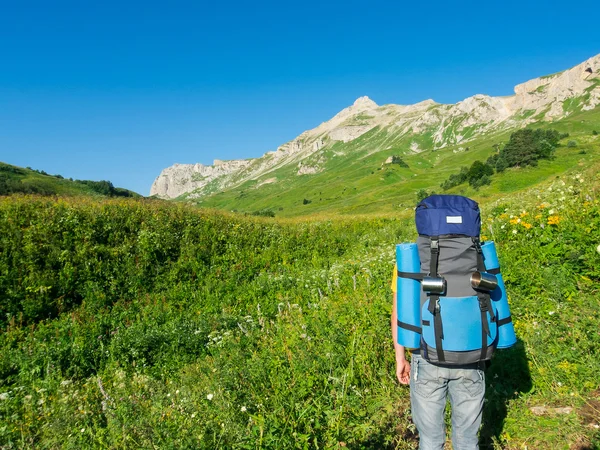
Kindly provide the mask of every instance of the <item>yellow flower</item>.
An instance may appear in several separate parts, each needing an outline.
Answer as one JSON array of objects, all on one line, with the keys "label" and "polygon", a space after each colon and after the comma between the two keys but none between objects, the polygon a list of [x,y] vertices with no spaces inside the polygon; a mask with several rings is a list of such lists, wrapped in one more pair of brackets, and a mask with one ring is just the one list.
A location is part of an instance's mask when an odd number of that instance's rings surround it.
[{"label": "yellow flower", "polygon": [[526,217],[528,214],[528,212],[524,211],[520,214],[520,216],[521,218]]},{"label": "yellow flower", "polygon": [[549,216],[548,219],[547,223],[550,225],[557,225],[560,221],[560,217],[557,215],[552,215],[554,216]]},{"label": "yellow flower", "polygon": [[524,222],[521,224],[527,229],[533,228],[532,227],[532,225],[528,223]]},{"label": "yellow flower", "polygon": [[520,222],[520,219],[518,218],[514,218],[509,221],[511,225],[512,224],[515,225]]}]

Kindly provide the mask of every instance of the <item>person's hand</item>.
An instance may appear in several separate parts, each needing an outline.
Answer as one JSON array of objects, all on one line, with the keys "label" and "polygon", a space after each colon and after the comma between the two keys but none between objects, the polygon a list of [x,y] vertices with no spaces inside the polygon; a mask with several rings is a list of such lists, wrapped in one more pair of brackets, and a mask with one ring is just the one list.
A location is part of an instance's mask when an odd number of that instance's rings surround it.
[{"label": "person's hand", "polygon": [[405,385],[409,384],[410,380],[410,363],[404,358],[399,358],[396,362],[396,372],[397,378],[400,383]]}]

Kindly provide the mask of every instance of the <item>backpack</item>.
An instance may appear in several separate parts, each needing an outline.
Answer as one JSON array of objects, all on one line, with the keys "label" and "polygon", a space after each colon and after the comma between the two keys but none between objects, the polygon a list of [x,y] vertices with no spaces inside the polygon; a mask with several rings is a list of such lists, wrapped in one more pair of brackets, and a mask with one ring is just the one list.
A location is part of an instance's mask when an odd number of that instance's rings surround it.
[{"label": "backpack", "polygon": [[510,317],[507,298],[493,242],[480,243],[481,218],[478,203],[468,198],[456,195],[432,195],[421,201],[416,207],[415,220],[419,236],[415,244],[397,246],[398,282],[398,339],[400,344],[419,348],[423,358],[435,364],[462,365],[488,361],[497,347],[505,348],[514,344],[516,340]]}]

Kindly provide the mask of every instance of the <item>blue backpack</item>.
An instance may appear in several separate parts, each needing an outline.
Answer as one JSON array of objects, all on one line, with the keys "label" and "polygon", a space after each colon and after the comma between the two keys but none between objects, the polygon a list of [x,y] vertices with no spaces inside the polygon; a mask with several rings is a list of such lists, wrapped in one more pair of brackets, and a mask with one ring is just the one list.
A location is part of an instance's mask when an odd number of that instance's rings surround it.
[{"label": "blue backpack", "polygon": [[515,344],[516,338],[511,321],[506,294],[493,242],[480,243],[481,218],[478,203],[468,198],[456,195],[432,195],[421,201],[416,208],[415,222],[419,236],[416,244],[402,244],[397,247],[398,279],[397,309],[398,313],[398,340],[401,345],[420,348],[421,356],[433,363],[451,365],[470,364],[489,360],[497,347],[505,348]]}]

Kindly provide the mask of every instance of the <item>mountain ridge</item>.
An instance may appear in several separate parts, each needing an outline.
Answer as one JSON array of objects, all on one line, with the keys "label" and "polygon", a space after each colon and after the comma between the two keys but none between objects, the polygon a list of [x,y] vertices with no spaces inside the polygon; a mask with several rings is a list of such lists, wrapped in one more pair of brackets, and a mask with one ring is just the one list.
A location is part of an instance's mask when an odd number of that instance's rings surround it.
[{"label": "mountain ridge", "polygon": [[[591,110],[600,104],[600,53],[567,70],[529,80],[514,87],[515,95],[494,97],[478,93],[455,104],[442,104],[429,99],[410,105],[387,104],[380,106],[366,96],[360,97],[351,105],[311,130],[306,130],[297,137],[258,158],[225,161],[215,160],[214,165],[192,164],[176,164],[163,170],[152,185],[151,195],[171,199],[183,196],[190,198],[202,198],[221,191],[234,188],[254,179],[261,185],[279,181],[273,174],[277,169],[294,166],[297,176],[312,175],[322,172],[327,158],[321,153],[338,143],[347,144],[375,129],[386,130],[391,144],[406,140],[405,153],[418,153],[428,148],[440,150],[452,145],[467,143],[487,133],[522,127],[541,120],[553,121],[566,117],[575,110]],[[377,147],[372,149],[373,153],[387,149]],[[313,157],[320,152],[320,157]]]}]

